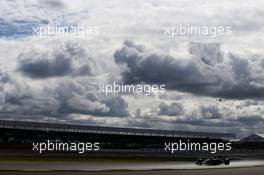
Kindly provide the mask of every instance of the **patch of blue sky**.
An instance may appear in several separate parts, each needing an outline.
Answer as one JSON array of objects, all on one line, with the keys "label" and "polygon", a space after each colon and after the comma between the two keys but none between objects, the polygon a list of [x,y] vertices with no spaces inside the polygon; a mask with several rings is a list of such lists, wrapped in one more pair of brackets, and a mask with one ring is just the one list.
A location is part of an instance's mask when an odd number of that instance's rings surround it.
[{"label": "patch of blue sky", "polygon": [[33,27],[36,26],[41,26],[46,25],[48,24],[48,20],[24,20],[26,19],[20,20],[13,20],[9,21],[2,19],[0,19],[0,37],[3,38],[9,37],[14,38],[24,37],[31,36],[33,33]]},{"label": "patch of blue sky", "polygon": [[0,38],[15,38],[28,37],[33,35],[34,31],[33,27],[42,27],[49,24],[55,25],[59,27],[70,27],[75,26],[78,24],[71,22],[67,22],[67,15],[63,16],[59,16],[55,19],[57,20],[39,19],[34,20],[30,19],[19,19],[7,20],[0,18]]}]

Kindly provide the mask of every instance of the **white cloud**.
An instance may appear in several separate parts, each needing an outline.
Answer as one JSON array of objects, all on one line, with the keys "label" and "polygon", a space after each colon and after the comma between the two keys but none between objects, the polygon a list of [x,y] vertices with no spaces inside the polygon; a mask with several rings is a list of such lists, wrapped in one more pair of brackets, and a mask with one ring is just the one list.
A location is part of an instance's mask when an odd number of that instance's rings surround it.
[{"label": "white cloud", "polygon": [[[167,126],[171,128],[196,129],[202,126],[204,130],[221,130],[221,126],[228,131],[241,127],[248,132],[252,129],[261,130],[260,126],[253,122],[250,129],[245,124],[250,116],[256,121],[262,121],[263,103],[254,104],[262,99],[255,100],[259,95],[263,97],[262,89],[264,84],[263,74],[264,36],[263,20],[264,14],[262,7],[264,2],[260,0],[252,1],[230,0],[163,0],[137,0],[133,1],[127,0],[99,1],[89,0],[85,1],[53,0],[44,1],[40,0],[16,0],[12,1],[2,0],[0,4],[0,62],[1,80],[5,79],[6,82],[1,81],[1,88],[5,91],[0,93],[0,109],[13,112],[13,118],[20,117],[27,119],[18,112],[35,114],[36,118],[45,120],[49,117],[58,121],[85,121],[92,123],[125,126],[157,127],[162,128]],[[107,98],[95,95],[97,83],[102,83],[120,80],[122,69],[115,64],[113,55],[117,49],[122,47],[124,40],[132,40],[145,46],[148,50],[142,55],[155,54],[160,64],[169,57],[174,59],[172,66],[180,68],[191,60],[194,67],[191,67],[195,75],[189,76],[190,80],[197,81],[220,82],[227,86],[206,90],[206,95],[218,88],[224,90],[237,89],[229,96],[255,97],[249,102],[241,99],[228,101],[241,104],[241,119],[235,118],[236,109],[217,105],[209,108],[206,104],[216,100],[209,95],[208,97],[196,96],[185,92],[180,92],[176,89],[168,90],[166,95],[160,98],[155,96],[145,97],[125,94],[115,97]],[[30,29],[35,25],[43,25],[54,22],[64,26],[72,25],[81,26],[85,25],[100,26],[100,34],[90,39],[58,36],[41,38],[31,36]],[[169,38],[164,35],[163,26],[178,24],[209,25],[223,25],[232,27],[232,35],[213,38],[206,36],[192,36]],[[27,60],[24,68],[28,68],[32,65],[44,65],[36,63],[45,63],[48,71],[42,70],[48,75],[43,78],[28,76],[35,72],[27,71],[21,74],[21,59]],[[42,113],[51,115],[61,109],[61,101],[69,107],[68,115],[63,117],[46,116]],[[163,102],[174,109],[165,115],[158,115],[158,106]],[[66,58],[62,60],[72,64],[66,64],[67,72],[56,74],[63,70],[56,64],[59,56]],[[193,56],[188,52],[188,45],[193,42],[202,43],[199,49],[194,49]],[[185,115],[174,117],[178,109],[174,103],[182,103]],[[217,47],[209,49],[203,43],[222,43],[222,51]],[[67,43],[76,48],[78,53],[72,55],[67,48]],[[80,77],[80,69],[87,65],[90,71]],[[77,83],[77,89],[71,88],[62,94],[67,85]],[[203,121],[202,110],[207,118],[215,118],[209,121]],[[128,115],[124,118],[115,118],[117,114]],[[15,100],[13,104],[8,106],[6,100],[11,100]],[[157,66],[161,72],[165,73],[164,67]],[[262,90],[260,91],[251,91],[253,87]],[[189,75],[181,75],[185,81]],[[172,119],[178,119],[179,123],[173,123]],[[146,66],[147,70],[154,71],[150,66]],[[105,116],[96,117],[95,112]],[[217,126],[216,128],[209,127],[209,124]],[[58,99],[60,95],[66,99]],[[197,85],[193,89],[199,90]],[[67,98],[67,93],[72,95]],[[213,115],[217,113],[218,118]],[[8,74],[10,79],[6,79]],[[138,108],[141,112],[136,112]],[[234,122],[238,126],[233,126]]]}]

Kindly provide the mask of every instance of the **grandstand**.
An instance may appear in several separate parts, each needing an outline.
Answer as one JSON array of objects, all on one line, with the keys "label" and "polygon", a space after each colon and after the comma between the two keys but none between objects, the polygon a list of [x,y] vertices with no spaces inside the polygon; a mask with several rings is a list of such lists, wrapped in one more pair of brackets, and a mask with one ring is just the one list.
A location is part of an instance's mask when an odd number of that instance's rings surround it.
[{"label": "grandstand", "polygon": [[64,124],[49,123],[33,122],[16,121],[4,120],[0,120],[0,129],[18,130],[41,131],[51,132],[80,133],[108,134],[113,135],[125,135],[140,136],[163,137],[173,137],[196,138],[219,139],[229,139],[235,137],[235,135],[230,133],[220,133],[198,132],[183,131],[165,130],[149,129],[127,128],[97,126],[82,125]]},{"label": "grandstand", "polygon": [[151,129],[130,128],[110,127],[102,126],[80,125],[73,124],[51,123],[34,122],[22,121],[0,120],[0,145],[6,145],[10,146],[19,145],[25,145],[32,146],[32,142],[41,142],[47,140],[58,140],[66,142],[100,142],[101,148],[108,149],[163,149],[165,142],[173,142],[181,140],[200,142],[228,142],[228,140],[235,137],[235,134],[229,133],[192,132],[188,131],[163,130]]}]

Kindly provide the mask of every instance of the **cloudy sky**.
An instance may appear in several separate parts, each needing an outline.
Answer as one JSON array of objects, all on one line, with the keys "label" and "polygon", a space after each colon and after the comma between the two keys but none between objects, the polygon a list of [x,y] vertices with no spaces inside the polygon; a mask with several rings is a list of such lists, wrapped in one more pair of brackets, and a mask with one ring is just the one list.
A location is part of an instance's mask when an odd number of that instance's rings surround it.
[{"label": "cloudy sky", "polygon": [[[254,132],[264,133],[264,100],[264,19],[264,0],[247,1],[241,0],[143,0],[85,0],[0,0],[0,119],[7,119],[87,124],[111,126],[153,128],[198,131],[233,132],[242,135]],[[140,94],[113,94],[106,96],[98,92],[98,84],[121,82],[132,84],[165,84],[167,88],[166,94],[154,94],[147,96]],[[48,24],[55,24],[61,26],[99,26],[99,33],[91,37],[77,37],[73,35],[55,35],[42,37],[34,36],[32,28],[44,26]],[[164,27],[178,25],[211,26],[231,27],[233,34],[214,37],[204,35],[190,35],[170,37],[164,34]]]}]

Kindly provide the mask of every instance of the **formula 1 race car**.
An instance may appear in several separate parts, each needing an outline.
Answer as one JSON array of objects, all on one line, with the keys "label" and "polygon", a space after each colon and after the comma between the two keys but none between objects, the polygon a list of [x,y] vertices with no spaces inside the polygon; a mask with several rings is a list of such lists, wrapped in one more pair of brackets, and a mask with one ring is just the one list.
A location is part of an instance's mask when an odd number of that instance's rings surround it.
[{"label": "formula 1 race car", "polygon": [[214,157],[204,159],[200,158],[197,160],[195,164],[199,166],[205,165],[208,166],[213,166],[225,164],[223,165],[229,165],[230,163],[230,159],[222,156],[212,156]]}]

